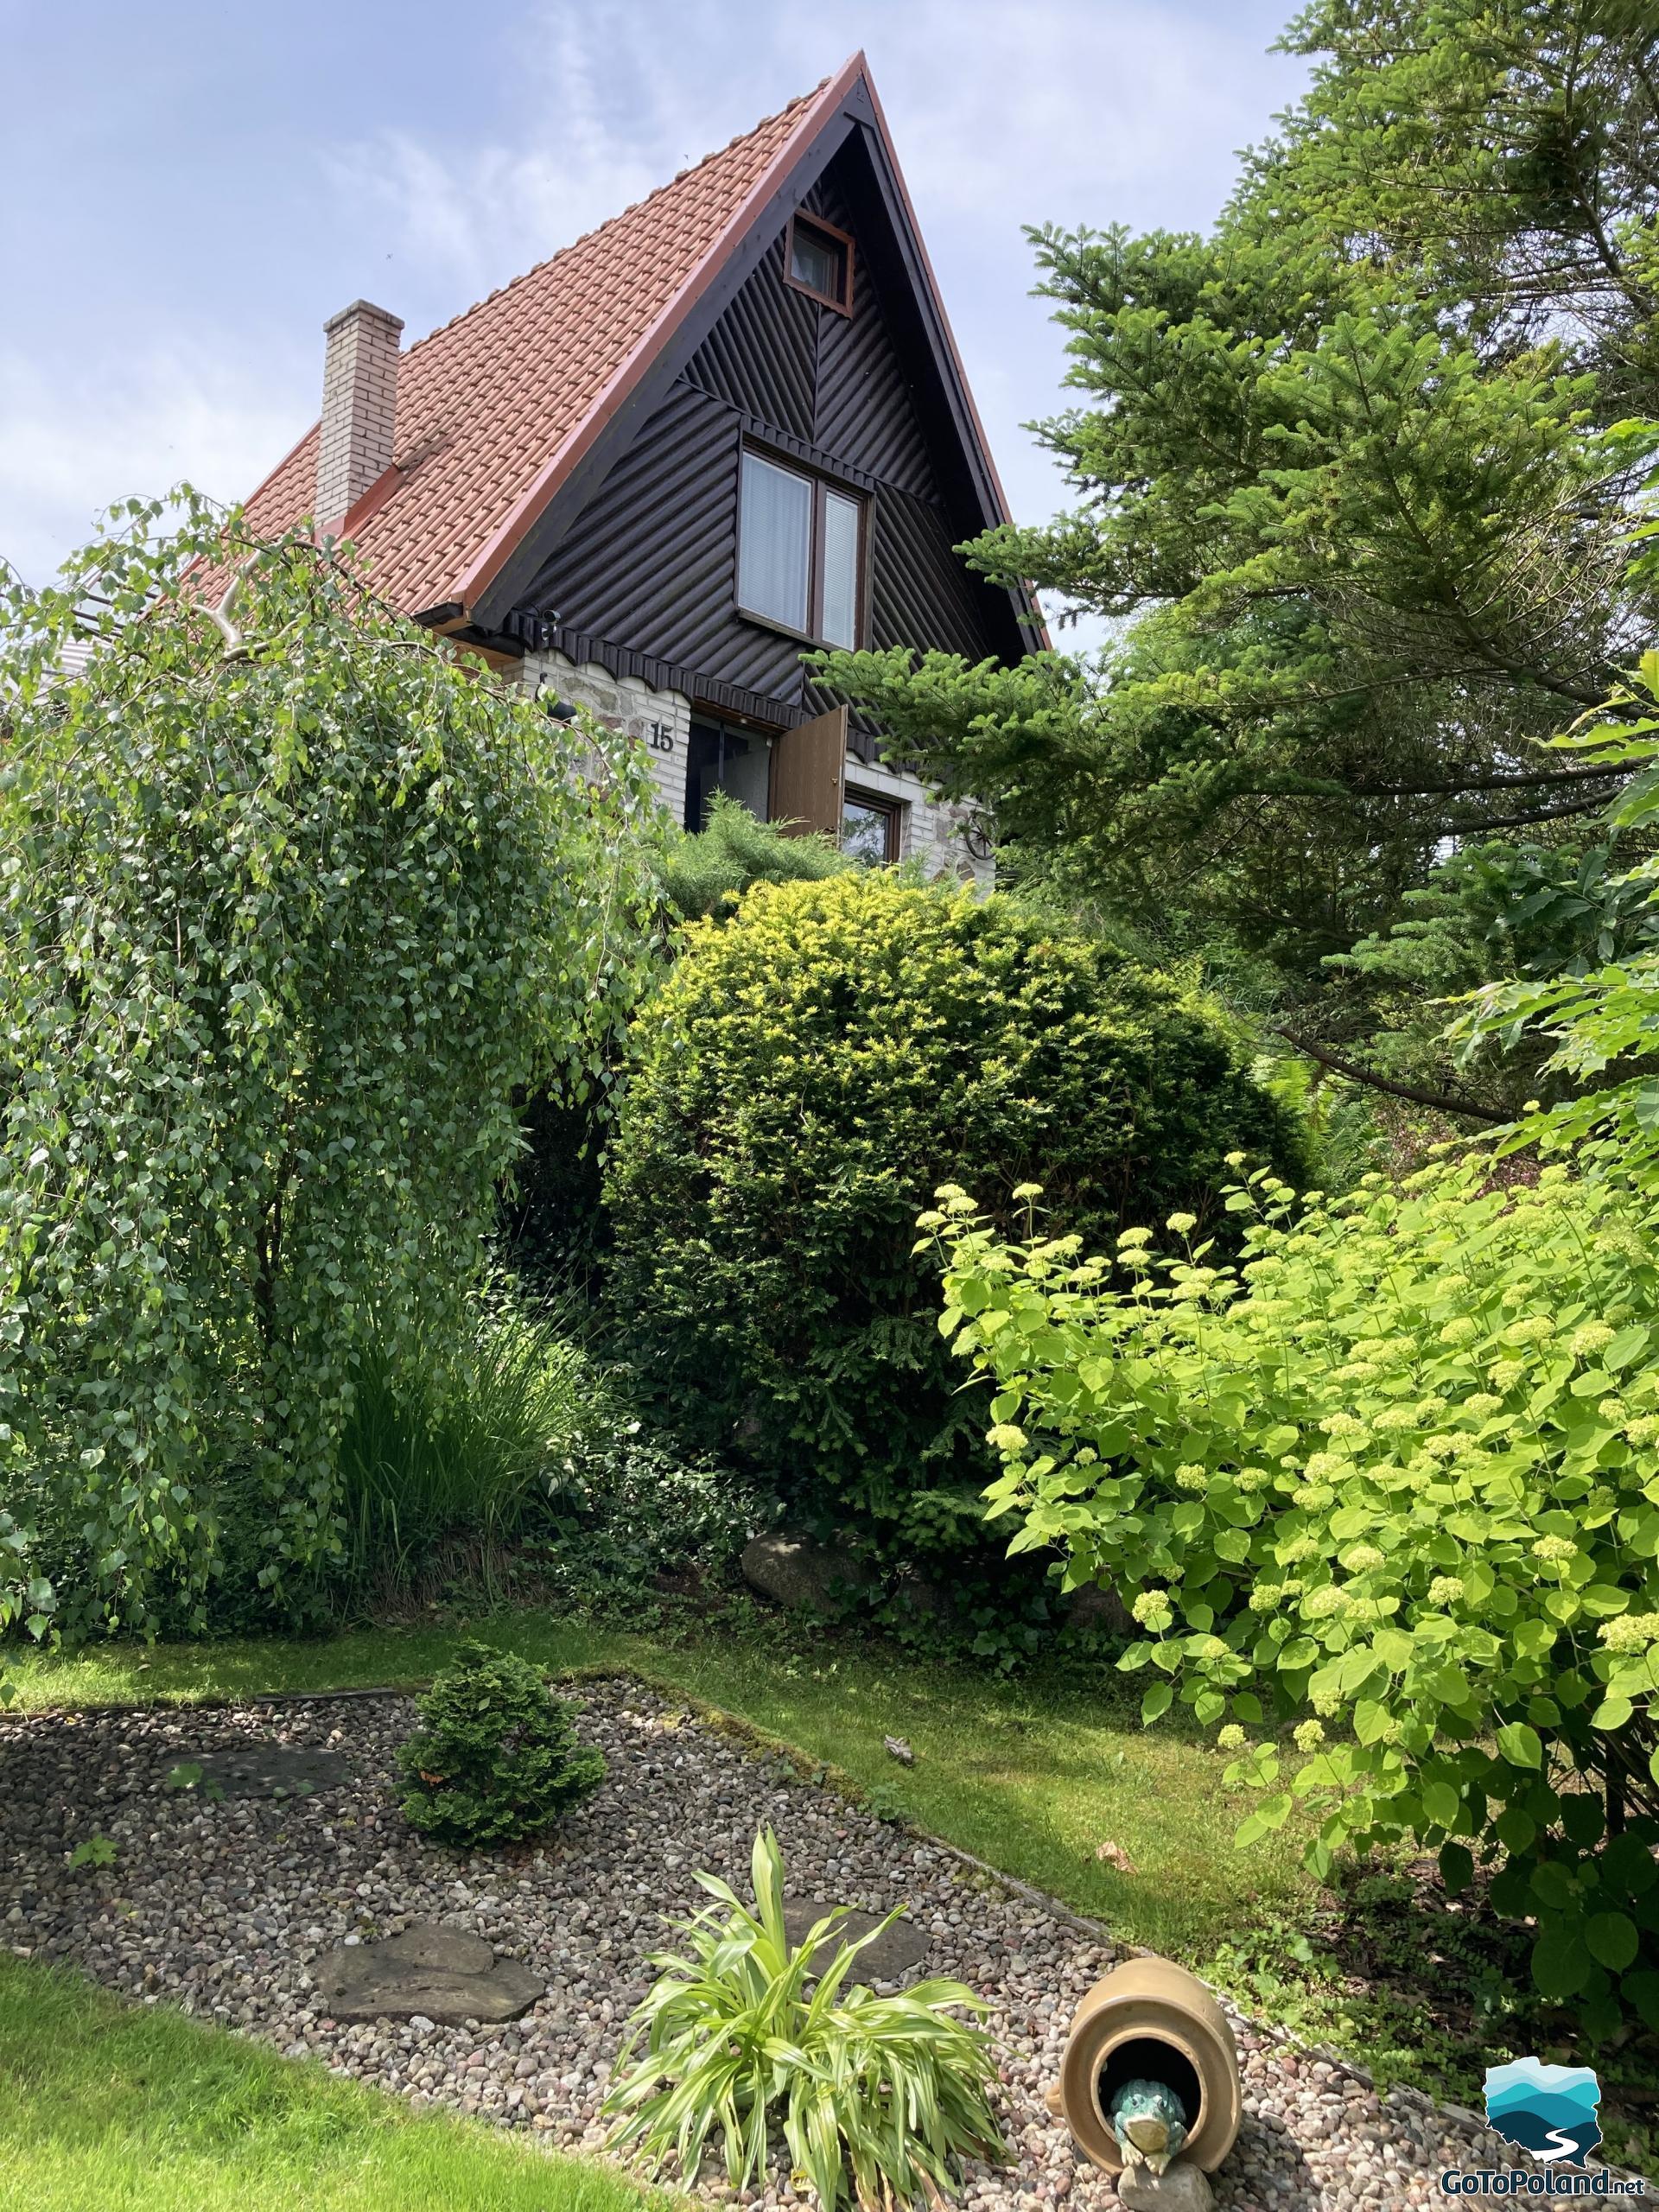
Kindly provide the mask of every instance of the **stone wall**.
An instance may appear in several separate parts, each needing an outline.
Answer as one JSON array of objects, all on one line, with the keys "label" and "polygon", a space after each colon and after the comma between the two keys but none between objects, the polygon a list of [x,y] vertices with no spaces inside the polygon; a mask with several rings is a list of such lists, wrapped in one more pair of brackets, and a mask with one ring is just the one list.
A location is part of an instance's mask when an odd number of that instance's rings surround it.
[{"label": "stone wall", "polygon": [[[691,702],[679,691],[656,690],[637,677],[617,677],[596,662],[579,665],[557,650],[524,656],[523,682],[532,694],[543,690],[591,709],[610,727],[624,729],[645,748],[664,807],[677,824],[683,821]],[[942,874],[991,887],[995,872],[993,859],[976,857],[965,841],[971,810],[931,798],[920,779],[882,765],[868,765],[849,754],[846,772],[847,788],[899,804],[901,811],[900,859],[918,859],[930,879]]]},{"label": "stone wall", "polygon": [[637,677],[618,677],[595,662],[578,665],[559,652],[525,654],[523,682],[532,695],[544,689],[571,702],[588,707],[609,727],[624,729],[645,748],[663,804],[677,825],[683,819],[690,701],[678,691],[655,690]]}]

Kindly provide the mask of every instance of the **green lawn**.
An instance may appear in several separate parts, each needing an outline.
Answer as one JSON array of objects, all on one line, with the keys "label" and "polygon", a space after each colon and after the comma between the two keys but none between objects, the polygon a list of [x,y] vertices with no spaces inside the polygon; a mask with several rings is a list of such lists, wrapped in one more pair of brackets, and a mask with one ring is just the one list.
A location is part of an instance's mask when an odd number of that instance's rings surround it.
[{"label": "green lawn", "polygon": [[25,2212],[639,2212],[651,2199],[605,2165],[553,2156],[485,2126],[443,2114],[409,2115],[395,2100],[333,2078],[318,2062],[289,2062],[254,2044],[165,2009],[127,2005],[79,1979],[0,1957],[0,2203]]},{"label": "green lawn", "polygon": [[[779,1641],[709,1635],[688,1644],[624,1633],[544,1613],[518,1612],[493,1618],[479,1632],[556,1670],[612,1666],[645,1675],[725,1711],[878,1794],[878,1801],[995,1866],[1109,1923],[1122,1939],[1195,1960],[1276,1912],[1294,1913],[1313,1896],[1292,1832],[1243,1853],[1230,1840],[1249,1801],[1222,1786],[1223,1757],[1165,1723],[1148,1732],[1109,1675],[1098,1689],[1034,1675],[1007,1682],[963,1667],[861,1654],[849,1643],[794,1649]],[[156,1647],[107,1646],[69,1660],[22,1660],[17,1703],[25,1708],[407,1683],[429,1678],[459,1639],[457,1630],[372,1630],[315,1643],[272,1641]],[[900,1766],[882,1748],[885,1735],[906,1738],[917,1754],[914,1767]],[[1126,1853],[1135,1872],[1126,1874],[1096,1853],[1107,1842]]]}]

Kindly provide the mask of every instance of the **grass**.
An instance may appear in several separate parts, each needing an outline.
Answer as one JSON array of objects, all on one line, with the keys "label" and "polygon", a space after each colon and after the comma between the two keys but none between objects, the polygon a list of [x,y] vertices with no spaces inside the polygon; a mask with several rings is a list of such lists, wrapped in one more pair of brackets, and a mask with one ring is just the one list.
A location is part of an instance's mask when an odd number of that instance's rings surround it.
[{"label": "grass", "polygon": [[358,1377],[353,1410],[341,1441],[342,1517],[347,1556],[346,1580],[361,1592],[405,1589],[451,1533],[464,1530],[486,1561],[522,1535],[532,1512],[546,1504],[549,1471],[569,1452],[602,1387],[558,1307],[537,1311],[511,1297],[498,1295],[478,1304],[459,1363],[451,1370],[435,1357],[400,1379],[382,1359],[371,1358]]},{"label": "grass", "polygon": [[[1222,1786],[1223,1755],[1165,1724],[1149,1732],[1109,1679],[1098,1688],[1035,1673],[1008,1681],[830,1641],[795,1647],[776,1635],[701,1635],[686,1644],[533,1611],[493,1616],[472,1630],[555,1671],[613,1668],[641,1675],[730,1713],[870,1792],[880,1809],[904,1816],[1110,1925],[1126,1941],[1196,1960],[1266,1916],[1310,1908],[1314,1887],[1297,1861],[1300,1839],[1288,1829],[1248,1854],[1234,1851],[1230,1839],[1249,1802]],[[102,1646],[69,1658],[21,1656],[16,1679],[20,1708],[222,1697],[421,1681],[442,1664],[464,1630],[460,1624],[416,1630],[373,1628],[315,1643],[269,1640],[158,1647]],[[883,1749],[887,1735],[909,1740],[916,1764],[903,1767]],[[1097,1854],[1105,1843],[1127,1855],[1134,1872]]]},{"label": "grass", "polygon": [[553,2156],[484,2126],[446,2114],[410,2115],[391,2098],[332,2077],[318,2062],[289,2062],[250,2042],[168,2010],[126,2005],[77,1977],[0,1958],[0,2205],[54,2212],[639,2212],[652,2200],[620,2174],[601,2164]]}]

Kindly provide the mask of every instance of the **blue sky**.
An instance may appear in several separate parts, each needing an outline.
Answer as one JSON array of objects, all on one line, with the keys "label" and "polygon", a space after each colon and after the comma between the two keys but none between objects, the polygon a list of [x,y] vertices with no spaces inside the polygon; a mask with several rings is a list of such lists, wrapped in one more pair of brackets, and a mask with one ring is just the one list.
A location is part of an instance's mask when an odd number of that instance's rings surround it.
[{"label": "blue sky", "polygon": [[510,0],[487,10],[420,1],[81,0],[73,8],[0,0],[0,553],[41,582],[104,502],[188,477],[219,498],[245,495],[315,416],[325,316],[361,295],[404,316],[407,343],[805,90],[860,46],[866,48],[1015,513],[1039,519],[1061,497],[1053,466],[1019,426],[1059,400],[1061,346],[1032,283],[1025,221],[1202,227],[1227,196],[1236,148],[1262,136],[1301,85],[1303,64],[1268,52],[1290,0],[847,0],[780,10],[738,0]]}]

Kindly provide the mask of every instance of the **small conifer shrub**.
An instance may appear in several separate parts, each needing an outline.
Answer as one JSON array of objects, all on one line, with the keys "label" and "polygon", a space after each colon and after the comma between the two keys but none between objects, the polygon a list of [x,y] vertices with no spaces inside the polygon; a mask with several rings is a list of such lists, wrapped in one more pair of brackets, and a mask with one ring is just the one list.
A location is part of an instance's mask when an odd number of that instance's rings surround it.
[{"label": "small conifer shrub", "polygon": [[598,1749],[582,1745],[575,1733],[572,1703],[552,1696],[539,1669],[515,1656],[473,1642],[463,1644],[416,1706],[424,1726],[398,1752],[398,1765],[405,1787],[402,1809],[411,1825],[438,1841],[462,1849],[486,1848],[537,1835],[593,1793],[606,1777],[606,1759]]}]

